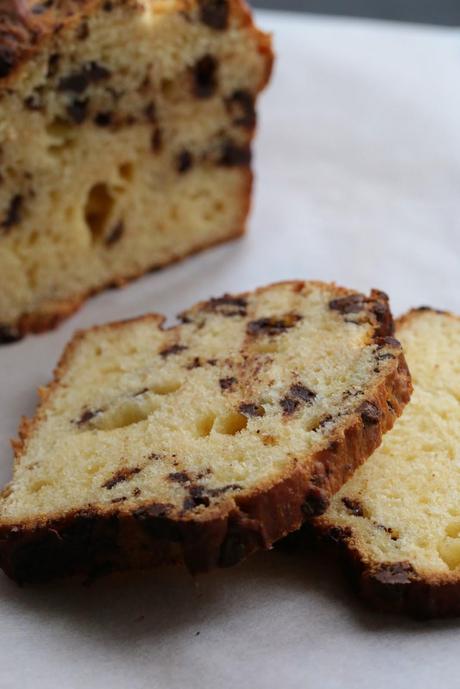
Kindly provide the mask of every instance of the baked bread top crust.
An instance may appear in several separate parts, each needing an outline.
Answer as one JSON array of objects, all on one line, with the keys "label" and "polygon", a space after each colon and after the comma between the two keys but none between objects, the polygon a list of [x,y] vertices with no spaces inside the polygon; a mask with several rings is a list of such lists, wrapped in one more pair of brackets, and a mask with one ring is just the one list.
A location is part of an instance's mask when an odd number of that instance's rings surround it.
[{"label": "baked bread top crust", "polygon": [[[230,21],[248,25],[252,23],[250,12],[243,0],[3,0],[0,9],[0,89],[9,87],[18,70],[30,60],[40,49],[45,42],[61,32],[63,28],[80,23],[97,8],[101,7],[109,14],[115,5],[122,4],[141,9],[151,8],[157,13],[165,14],[179,11],[185,14],[197,13],[204,24],[217,31],[225,29]],[[265,47],[268,54],[271,50],[270,38],[265,36]],[[261,40],[265,34],[260,33]]]}]

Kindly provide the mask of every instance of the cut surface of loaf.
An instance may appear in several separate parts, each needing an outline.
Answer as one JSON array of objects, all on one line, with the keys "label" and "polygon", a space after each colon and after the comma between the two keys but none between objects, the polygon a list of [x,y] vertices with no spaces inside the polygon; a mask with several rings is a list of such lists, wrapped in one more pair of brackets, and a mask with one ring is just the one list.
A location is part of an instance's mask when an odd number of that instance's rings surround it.
[{"label": "cut surface of loaf", "polygon": [[24,420],[15,447],[16,457],[13,481],[5,490],[0,505],[0,564],[9,575],[22,582],[80,571],[130,568],[183,559],[193,572],[234,564],[256,549],[268,546],[326,508],[331,496],[378,445],[410,397],[410,380],[400,345],[391,335],[392,321],[386,297],[378,291],[368,297],[323,283],[287,282],[239,295],[228,295],[201,303],[183,314],[181,325],[165,329],[162,316],[156,315],[95,328],[77,335],[67,348],[56,371],[54,382],[41,393],[42,401],[34,419]]},{"label": "cut surface of loaf", "polygon": [[251,145],[256,123],[256,97],[269,78],[273,56],[269,37],[255,28],[245,3],[241,0],[9,0],[0,4],[0,341],[13,341],[28,331],[44,330],[77,308],[85,297],[109,285],[118,284],[211,245],[243,233],[251,196]]},{"label": "cut surface of loaf", "polygon": [[392,610],[403,610],[417,616],[460,615],[460,318],[426,309],[410,312],[400,320],[396,334],[402,342],[414,385],[413,397],[391,434],[386,435],[381,447],[354,475],[335,496],[328,511],[316,521],[318,528],[346,550],[358,576],[358,586],[364,596],[377,607]]}]

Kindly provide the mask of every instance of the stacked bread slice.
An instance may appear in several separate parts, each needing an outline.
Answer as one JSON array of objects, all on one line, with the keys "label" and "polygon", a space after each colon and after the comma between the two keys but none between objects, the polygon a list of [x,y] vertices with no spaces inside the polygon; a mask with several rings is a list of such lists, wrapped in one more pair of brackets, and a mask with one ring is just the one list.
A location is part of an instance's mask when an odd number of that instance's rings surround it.
[{"label": "stacked bread slice", "polygon": [[244,294],[228,295],[199,304],[182,314],[182,324],[166,329],[159,315],[98,327],[76,335],[65,351],[51,385],[41,391],[41,403],[33,420],[24,420],[15,446],[16,458],[13,480],[3,493],[0,504],[0,564],[7,574],[22,583],[68,574],[103,572],[183,560],[193,572],[237,563],[258,548],[265,548],[327,509],[331,497],[376,448],[410,399],[411,383],[400,343],[392,337],[393,323],[385,294],[374,291],[369,297],[328,284],[289,281]]},{"label": "stacked bread slice", "polygon": [[460,360],[460,317],[423,308],[409,313],[397,323],[397,336],[401,340],[411,372],[414,388],[412,399],[392,432],[385,436],[382,445],[334,497],[328,511],[316,521],[316,528],[342,551],[355,576],[357,586],[363,596],[375,606],[388,610],[407,611],[413,615],[427,617],[460,614]]}]

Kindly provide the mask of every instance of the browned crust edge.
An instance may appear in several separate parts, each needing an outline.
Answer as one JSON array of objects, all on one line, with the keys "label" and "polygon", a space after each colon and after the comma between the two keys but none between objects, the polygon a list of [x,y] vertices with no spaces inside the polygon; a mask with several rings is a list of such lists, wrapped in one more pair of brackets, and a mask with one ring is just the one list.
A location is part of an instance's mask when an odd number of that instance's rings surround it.
[{"label": "browned crust edge", "polygon": [[[393,563],[377,563],[366,558],[355,541],[353,528],[334,526],[321,518],[313,524],[318,537],[334,551],[338,554],[354,590],[371,607],[382,612],[405,614],[417,619],[430,619],[460,616],[460,575],[454,572],[436,577],[417,572],[410,562],[404,561]],[[426,313],[445,316],[458,321],[460,317],[450,312],[423,306],[409,311],[396,321],[396,328],[407,325],[411,321]]]},{"label": "browned crust edge", "polygon": [[[6,7],[0,10],[0,90],[12,82],[21,66],[32,58],[46,40],[50,40],[54,34],[75,23],[101,5],[104,0],[64,0],[62,11],[65,17],[58,20],[40,15],[34,17],[25,0],[7,0]],[[196,245],[186,253],[178,256],[174,255],[162,262],[154,264],[133,274],[119,276],[71,298],[47,302],[46,308],[33,313],[25,313],[14,323],[0,323],[0,346],[17,342],[29,334],[38,334],[54,329],[64,320],[80,309],[87,299],[111,287],[122,287],[146,274],[173,264],[207,249],[228,242],[245,234],[251,207],[254,178],[252,166],[240,170],[245,176],[244,190],[241,200],[241,217],[239,225],[226,236]],[[230,10],[258,41],[259,51],[266,61],[265,72],[258,89],[258,94],[266,87],[270,80],[275,58],[271,36],[256,28],[251,10],[244,0],[229,0]],[[15,65],[8,74],[2,78],[1,68],[5,50],[12,56]],[[195,0],[184,0],[178,3],[185,10],[195,4]],[[255,126],[249,134],[249,141],[253,142],[256,132]]]},{"label": "browned crust edge", "polygon": [[[376,418],[371,418],[360,408],[331,434],[329,445],[310,456],[298,460],[289,474],[274,485],[263,485],[251,493],[230,499],[216,508],[190,516],[165,514],[164,506],[156,504],[143,504],[134,512],[112,506],[105,511],[94,509],[26,521],[19,524],[0,523],[0,565],[7,575],[19,583],[30,583],[71,574],[87,574],[151,566],[163,563],[181,561],[194,573],[237,564],[259,548],[270,548],[275,541],[296,530],[307,520],[325,511],[332,496],[381,442],[383,434],[390,429],[410,398],[411,390],[410,374],[398,343],[391,338],[390,345],[395,347],[395,364],[388,374],[377,379],[366,400],[378,410]],[[393,332],[393,323],[385,295],[373,291],[373,296],[365,301],[373,320],[374,335],[372,339],[378,343]],[[67,347],[56,370],[54,382],[42,393],[41,409],[68,365],[78,342],[85,333],[79,333]],[[40,407],[33,421],[24,420],[20,430],[20,438],[14,445],[17,462],[26,449],[28,440],[41,418]],[[336,294],[349,296],[354,293],[337,287]],[[162,316],[152,315],[143,318],[156,319],[161,328]],[[304,282],[289,282],[296,289],[303,286]],[[110,327],[123,327],[121,322]]]}]

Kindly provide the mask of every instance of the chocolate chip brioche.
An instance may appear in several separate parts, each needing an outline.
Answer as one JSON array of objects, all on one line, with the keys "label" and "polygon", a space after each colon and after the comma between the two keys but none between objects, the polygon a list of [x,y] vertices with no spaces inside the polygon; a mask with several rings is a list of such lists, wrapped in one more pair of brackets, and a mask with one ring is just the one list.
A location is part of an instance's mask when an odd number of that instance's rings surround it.
[{"label": "chocolate chip brioche", "polygon": [[244,0],[5,0],[0,5],[0,340],[12,341],[28,331],[43,331],[77,308],[86,296],[111,284],[119,285],[147,271],[243,233],[250,201],[251,185],[251,143],[256,123],[255,98],[268,79],[272,61],[270,38],[255,28]]},{"label": "chocolate chip brioche", "polygon": [[460,348],[460,318],[426,309],[410,312],[400,320],[397,332],[407,357],[414,384],[414,392],[410,403],[392,432],[386,436],[380,449],[364,464],[335,496],[329,509],[315,525],[334,542],[341,545],[353,566],[361,593],[369,602],[380,608],[407,612],[425,617],[460,614],[460,372],[458,352]]},{"label": "chocolate chip brioche", "polygon": [[95,328],[78,334],[67,348],[57,368],[53,384],[41,391],[41,403],[34,419],[23,421],[15,448],[16,459],[13,482],[4,490],[0,505],[0,565],[16,581],[33,581],[66,574],[149,566],[163,562],[184,561],[193,572],[237,563],[257,548],[264,548],[326,509],[331,496],[378,445],[410,397],[410,380],[400,345],[391,337],[392,321],[386,297],[377,291],[367,297],[329,284],[289,282],[263,288],[251,293],[214,298],[183,313],[181,325],[165,329],[162,316],[156,315]]}]

